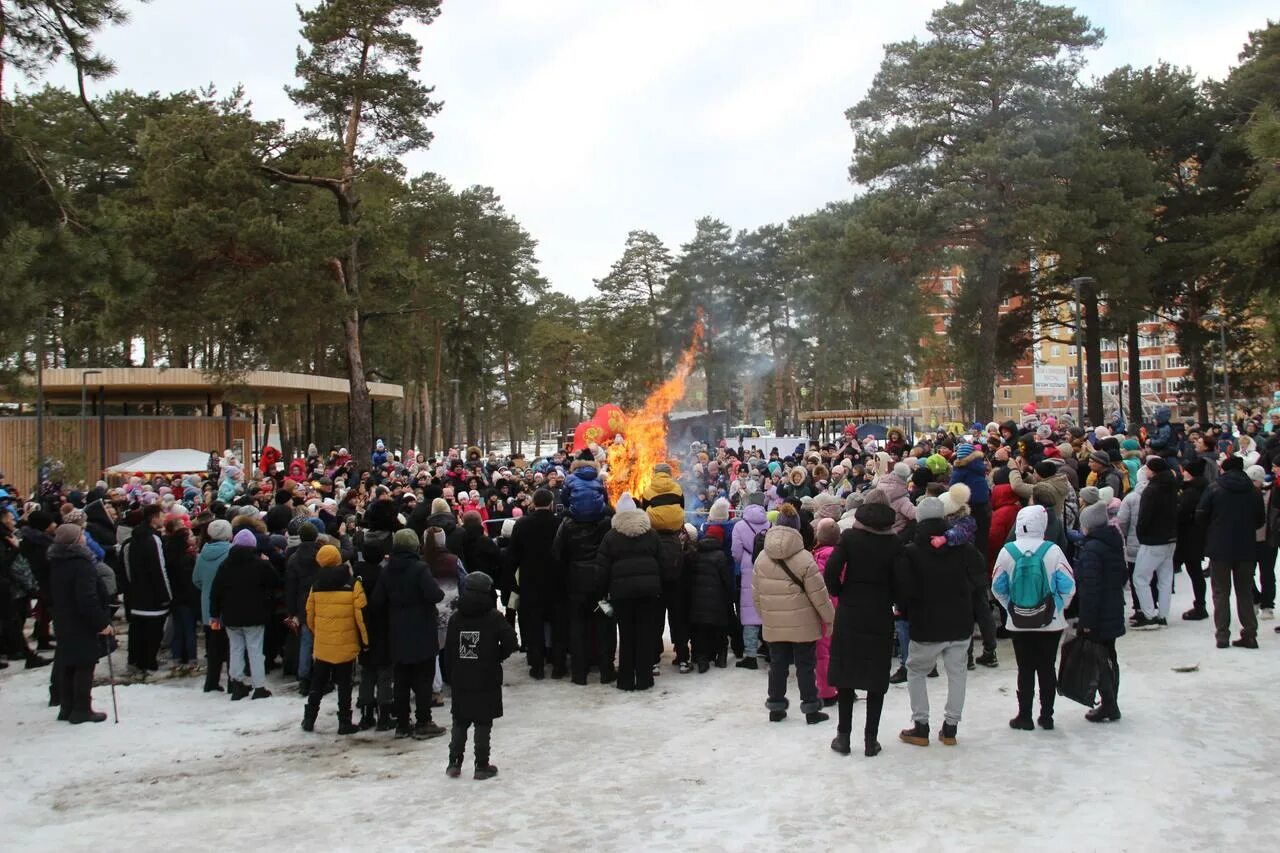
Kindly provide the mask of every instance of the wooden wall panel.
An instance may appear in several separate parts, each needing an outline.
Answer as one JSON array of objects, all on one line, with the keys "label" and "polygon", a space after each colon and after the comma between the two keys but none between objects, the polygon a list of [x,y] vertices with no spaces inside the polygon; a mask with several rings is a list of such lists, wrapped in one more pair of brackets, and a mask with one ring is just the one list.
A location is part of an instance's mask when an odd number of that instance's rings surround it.
[{"label": "wooden wall panel", "polygon": [[[78,417],[45,417],[45,455],[64,459],[74,472],[89,471],[87,479],[90,484],[100,478],[104,468],[153,450],[187,448],[203,450],[224,450],[224,419],[220,417],[132,417],[112,416],[106,417],[106,461],[99,458],[99,419],[90,415],[83,422],[84,435],[87,440],[87,460],[81,456],[82,420]],[[27,495],[34,487],[36,476],[36,418],[28,417],[0,417],[0,469],[9,481]],[[247,451],[252,448],[252,420],[245,418],[231,418],[232,441],[241,440]]]}]

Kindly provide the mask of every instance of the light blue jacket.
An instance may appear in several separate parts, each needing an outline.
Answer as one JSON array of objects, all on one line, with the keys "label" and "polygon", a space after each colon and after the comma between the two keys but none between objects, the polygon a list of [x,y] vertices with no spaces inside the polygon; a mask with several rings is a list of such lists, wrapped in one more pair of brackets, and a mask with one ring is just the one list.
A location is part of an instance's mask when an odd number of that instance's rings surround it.
[{"label": "light blue jacket", "polygon": [[210,596],[215,577],[221,565],[225,560],[231,548],[231,543],[224,541],[209,541],[201,548],[193,572],[193,583],[201,592],[202,623],[207,625],[211,621],[210,608]]}]

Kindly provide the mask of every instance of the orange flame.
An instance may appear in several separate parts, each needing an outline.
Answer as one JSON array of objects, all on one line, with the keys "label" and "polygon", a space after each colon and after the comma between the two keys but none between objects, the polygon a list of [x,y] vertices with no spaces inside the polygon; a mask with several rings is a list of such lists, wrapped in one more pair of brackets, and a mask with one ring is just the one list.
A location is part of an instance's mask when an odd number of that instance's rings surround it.
[{"label": "orange flame", "polygon": [[670,377],[650,394],[641,409],[627,415],[625,426],[622,431],[624,441],[612,443],[606,448],[609,472],[606,485],[610,502],[614,505],[625,491],[638,500],[652,480],[654,465],[668,461],[666,416],[684,395],[686,382],[702,343],[704,325],[700,313],[694,328],[692,343],[683,353]]}]

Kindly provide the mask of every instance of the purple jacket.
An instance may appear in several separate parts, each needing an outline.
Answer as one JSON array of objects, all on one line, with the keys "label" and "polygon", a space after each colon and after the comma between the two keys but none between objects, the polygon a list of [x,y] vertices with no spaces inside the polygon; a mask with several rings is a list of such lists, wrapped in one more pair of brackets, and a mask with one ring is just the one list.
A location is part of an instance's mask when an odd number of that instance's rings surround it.
[{"label": "purple jacket", "polygon": [[741,520],[734,526],[731,544],[731,553],[735,569],[741,572],[740,583],[740,616],[742,625],[761,625],[762,622],[755,608],[752,596],[752,577],[753,567],[752,550],[757,534],[770,528],[765,509],[761,506],[753,504],[745,508]]}]

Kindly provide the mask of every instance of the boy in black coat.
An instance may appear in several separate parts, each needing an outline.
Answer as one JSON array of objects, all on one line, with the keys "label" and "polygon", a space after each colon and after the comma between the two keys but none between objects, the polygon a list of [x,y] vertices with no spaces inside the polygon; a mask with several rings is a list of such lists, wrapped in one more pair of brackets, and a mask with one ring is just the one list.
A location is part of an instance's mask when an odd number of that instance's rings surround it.
[{"label": "boy in black coat", "polygon": [[502,662],[517,649],[515,630],[496,609],[492,579],[482,571],[467,575],[464,590],[459,594],[457,611],[449,620],[445,649],[451,675],[453,724],[447,775],[451,778],[459,778],[466,744],[468,727],[475,724],[475,780],[491,779],[499,770],[489,762],[492,721],[502,715]]},{"label": "boy in black coat", "polygon": [[712,659],[720,669],[726,665],[727,653],[726,649],[728,617],[735,590],[729,559],[723,552],[723,527],[711,526],[697,545],[697,550],[691,561],[689,577],[689,614],[693,644],[693,654],[699,673],[707,673]]}]

